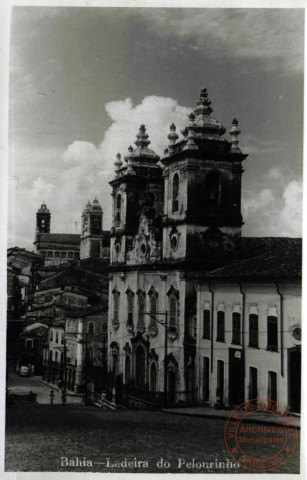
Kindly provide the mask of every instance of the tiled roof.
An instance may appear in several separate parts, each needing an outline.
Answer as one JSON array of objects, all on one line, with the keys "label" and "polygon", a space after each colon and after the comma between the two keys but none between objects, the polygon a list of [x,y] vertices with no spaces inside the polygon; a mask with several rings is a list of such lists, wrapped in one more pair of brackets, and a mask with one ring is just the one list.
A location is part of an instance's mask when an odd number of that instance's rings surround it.
[{"label": "tiled roof", "polygon": [[242,257],[246,257],[249,252],[250,257],[240,261],[235,262],[225,267],[220,268],[210,272],[207,276],[217,278],[227,278],[256,277],[261,278],[265,277],[276,278],[297,278],[301,277],[302,267],[302,243],[301,239],[285,238],[266,238],[242,238]]},{"label": "tiled roof", "polygon": [[84,317],[91,314],[101,312],[107,312],[107,308],[108,308],[107,304],[103,305],[96,305],[90,306],[86,308],[80,309],[77,311],[73,311],[68,314],[67,315],[68,318],[75,318]]},{"label": "tiled roof", "polygon": [[69,244],[76,244],[79,248],[80,240],[80,234],[52,233],[42,233],[38,234],[37,242],[41,244],[44,243],[53,243],[62,244],[60,243]]}]

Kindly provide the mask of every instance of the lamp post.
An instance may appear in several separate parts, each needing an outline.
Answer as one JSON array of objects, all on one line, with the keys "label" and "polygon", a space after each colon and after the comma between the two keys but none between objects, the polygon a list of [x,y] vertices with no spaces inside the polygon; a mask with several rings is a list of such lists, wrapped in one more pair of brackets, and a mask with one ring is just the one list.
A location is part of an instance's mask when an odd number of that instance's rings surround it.
[{"label": "lamp post", "polygon": [[[168,312],[166,311],[164,312],[157,312],[153,314],[148,312],[144,312],[144,314],[149,315],[151,319],[152,319],[156,322],[157,322],[165,328],[164,350],[164,405],[166,409],[168,405],[168,398],[167,377],[167,367],[168,345]],[[162,315],[165,319],[164,323],[156,318],[157,315]]]}]

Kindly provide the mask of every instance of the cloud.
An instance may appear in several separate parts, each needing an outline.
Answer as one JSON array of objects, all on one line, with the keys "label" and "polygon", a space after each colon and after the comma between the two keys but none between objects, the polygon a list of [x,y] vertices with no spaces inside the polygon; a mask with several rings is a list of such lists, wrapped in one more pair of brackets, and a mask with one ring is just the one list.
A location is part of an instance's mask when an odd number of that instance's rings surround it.
[{"label": "cloud", "polygon": [[283,197],[284,203],[283,207],[280,213],[279,220],[277,226],[281,236],[289,236],[300,237],[302,234],[302,206],[303,186],[301,182],[294,180],[288,184],[283,193]]},{"label": "cloud", "polygon": [[155,31],[157,35],[173,38],[183,42],[192,42],[191,48],[206,49],[206,54],[216,58],[226,57],[230,55],[234,58],[257,59],[265,70],[274,70],[277,66],[285,71],[303,71],[304,59],[303,50],[304,46],[303,35],[304,23],[302,10],[296,9],[219,9],[202,8],[204,9],[153,9],[149,18],[147,12],[140,10],[140,15],[143,15],[150,24],[149,28]]},{"label": "cloud", "polygon": [[[112,122],[109,128],[105,132],[102,142],[97,146],[90,142],[77,140],[71,143],[62,154],[62,164],[54,162],[54,170],[52,174],[52,183],[50,183],[51,174],[49,169],[44,178],[43,173],[29,185],[25,180],[18,183],[12,170],[11,185],[11,207],[13,211],[12,220],[9,227],[10,234],[9,242],[24,244],[24,231],[29,245],[34,240],[35,224],[35,213],[44,199],[52,214],[51,223],[53,232],[64,232],[80,233],[80,217],[85,204],[96,196],[100,202],[104,211],[104,229],[110,228],[111,222],[111,188],[108,183],[114,176],[114,162],[119,151],[123,158],[128,152],[128,146],[133,145],[141,123],[145,123],[151,144],[148,146],[161,156],[168,142],[169,125],[174,122],[178,126],[177,131],[185,125],[191,109],[179,105],[177,101],[171,98],[150,96],[143,99],[141,103],[134,106],[131,98],[107,103],[105,107]],[[26,223],[24,211],[32,212],[31,221]],[[42,155],[45,163],[49,164],[46,155]],[[27,158],[31,155],[27,150]]]},{"label": "cloud", "polygon": [[[108,183],[114,176],[114,162],[118,151],[124,157],[127,153],[128,148],[136,139],[140,124],[145,123],[151,144],[148,146],[161,156],[168,143],[167,137],[170,123],[176,123],[178,133],[185,124],[191,109],[180,105],[175,99],[155,96],[147,96],[137,105],[133,105],[131,98],[107,103],[105,107],[112,122],[98,146],[86,141],[74,140],[61,154],[62,162],[53,160],[54,170],[51,175],[50,170],[41,169],[39,176],[29,183],[28,177],[17,182],[15,169],[11,170],[9,233],[9,244],[21,244],[31,248],[35,231],[35,214],[44,199],[52,214],[51,227],[53,232],[80,233],[80,218],[85,204],[96,196],[100,202],[104,211],[104,228],[109,230],[111,223],[111,188]],[[272,186],[262,183],[263,187],[260,191],[256,186],[244,192],[242,207],[245,224],[244,235],[263,236],[295,236],[300,234],[301,220],[301,200],[302,188],[301,183],[295,180],[287,182],[287,177],[278,167],[274,167],[262,177],[269,178]],[[59,157],[59,152],[51,151],[41,157],[49,166],[48,155]],[[31,152],[27,151],[25,165],[31,156]],[[39,164],[40,156],[34,161]],[[278,190],[273,184],[279,185]]]},{"label": "cloud", "polygon": [[[242,211],[245,224],[244,231],[244,235],[249,236],[279,236],[300,237],[302,233],[302,182],[293,180],[285,186],[281,197],[275,192],[268,188],[263,189],[258,193],[254,188],[245,192],[242,201]],[[279,175],[278,168],[269,170],[268,174]]]}]

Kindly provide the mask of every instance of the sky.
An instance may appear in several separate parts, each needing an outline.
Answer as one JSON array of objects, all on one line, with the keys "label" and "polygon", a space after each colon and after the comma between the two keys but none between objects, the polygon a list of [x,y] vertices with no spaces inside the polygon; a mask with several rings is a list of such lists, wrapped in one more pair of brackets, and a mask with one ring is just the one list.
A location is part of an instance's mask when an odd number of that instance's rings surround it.
[{"label": "sky", "polygon": [[168,142],[169,125],[174,122],[178,131],[186,125],[188,115],[196,105],[201,88],[206,87],[212,102],[213,117],[220,121],[229,133],[233,117],[239,120],[241,150],[249,155],[245,161],[242,188],[243,236],[301,236],[303,121],[304,15],[303,9],[214,9],[142,8],[14,7],[11,14],[10,43],[8,247],[17,246],[32,250],[35,233],[35,213],[44,200],[51,212],[51,231],[55,233],[80,233],[80,219],[85,204],[96,196],[104,210],[104,230],[111,227],[111,189],[108,183],[114,176],[114,162],[118,152],[125,155],[129,146],[133,145],[140,125],[145,123],[153,151],[162,156]]}]

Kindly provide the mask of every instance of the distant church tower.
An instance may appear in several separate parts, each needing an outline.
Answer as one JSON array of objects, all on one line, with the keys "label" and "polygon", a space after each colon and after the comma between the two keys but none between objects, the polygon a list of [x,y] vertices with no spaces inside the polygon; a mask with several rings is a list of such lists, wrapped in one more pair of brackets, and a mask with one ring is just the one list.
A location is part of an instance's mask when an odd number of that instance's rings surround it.
[{"label": "distant church tower", "polygon": [[43,201],[43,203],[36,213],[36,232],[39,233],[50,233],[50,228],[51,214],[45,203]]},{"label": "distant church tower", "polygon": [[80,253],[80,259],[93,258],[102,258],[102,252],[103,232],[102,228],[103,222],[103,212],[101,206],[96,197],[91,204],[89,200],[83,211],[82,215],[81,228]]}]

